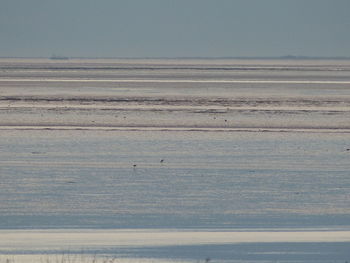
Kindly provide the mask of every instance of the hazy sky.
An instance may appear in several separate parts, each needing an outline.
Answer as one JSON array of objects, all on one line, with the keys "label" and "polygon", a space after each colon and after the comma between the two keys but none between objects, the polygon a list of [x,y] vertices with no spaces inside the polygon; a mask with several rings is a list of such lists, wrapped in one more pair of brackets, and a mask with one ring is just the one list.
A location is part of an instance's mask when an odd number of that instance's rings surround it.
[{"label": "hazy sky", "polygon": [[290,54],[295,55],[324,56],[350,56],[350,0],[0,0],[0,56],[50,56],[54,54],[69,56],[98,57],[169,57],[202,56],[206,57],[229,56],[281,56]]}]

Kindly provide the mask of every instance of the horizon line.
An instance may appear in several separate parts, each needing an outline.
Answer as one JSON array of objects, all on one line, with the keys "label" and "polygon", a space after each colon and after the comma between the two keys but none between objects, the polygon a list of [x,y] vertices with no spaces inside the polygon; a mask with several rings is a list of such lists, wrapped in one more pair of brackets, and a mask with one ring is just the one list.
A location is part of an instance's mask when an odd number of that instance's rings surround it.
[{"label": "horizon line", "polygon": [[0,56],[0,59],[45,59],[58,60],[81,59],[185,59],[183,60],[190,59],[206,59],[210,60],[221,59],[236,59],[249,60],[258,59],[267,60],[272,59],[301,60],[350,60],[350,57],[344,56],[302,56],[287,55],[283,56],[177,56],[179,57],[173,56],[148,56],[132,57],[124,56],[126,57],[108,56]]}]

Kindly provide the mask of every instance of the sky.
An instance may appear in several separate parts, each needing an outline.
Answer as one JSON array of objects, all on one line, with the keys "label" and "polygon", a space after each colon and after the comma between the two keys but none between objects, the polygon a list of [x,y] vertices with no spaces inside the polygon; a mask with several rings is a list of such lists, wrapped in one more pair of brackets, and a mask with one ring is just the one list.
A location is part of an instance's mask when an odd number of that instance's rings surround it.
[{"label": "sky", "polygon": [[0,0],[0,57],[49,57],[53,54],[72,57],[263,57],[291,55],[328,57],[341,56],[350,57],[350,0],[344,0],[58,0]]}]

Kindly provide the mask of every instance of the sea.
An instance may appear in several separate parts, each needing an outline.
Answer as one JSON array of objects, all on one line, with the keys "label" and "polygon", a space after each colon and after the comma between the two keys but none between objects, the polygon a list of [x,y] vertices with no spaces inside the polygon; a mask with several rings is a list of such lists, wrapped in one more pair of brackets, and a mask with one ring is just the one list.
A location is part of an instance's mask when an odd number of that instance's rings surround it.
[{"label": "sea", "polygon": [[350,262],[350,60],[310,59],[59,59],[0,58],[0,263],[59,263],[216,262],[254,263],[277,262],[285,263],[300,262]]}]

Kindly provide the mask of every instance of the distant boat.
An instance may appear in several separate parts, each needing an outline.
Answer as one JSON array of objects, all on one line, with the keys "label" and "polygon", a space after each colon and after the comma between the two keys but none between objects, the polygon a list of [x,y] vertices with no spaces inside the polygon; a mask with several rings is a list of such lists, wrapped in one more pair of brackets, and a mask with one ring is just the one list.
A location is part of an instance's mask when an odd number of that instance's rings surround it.
[{"label": "distant boat", "polygon": [[62,56],[52,55],[50,58],[50,59],[55,60],[67,60],[70,58],[68,57]]}]

